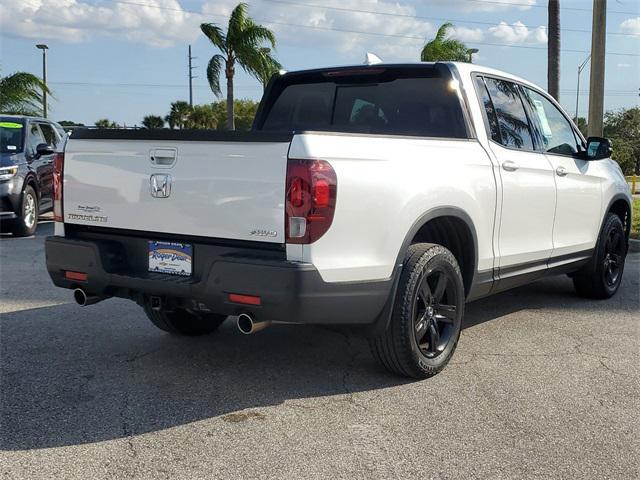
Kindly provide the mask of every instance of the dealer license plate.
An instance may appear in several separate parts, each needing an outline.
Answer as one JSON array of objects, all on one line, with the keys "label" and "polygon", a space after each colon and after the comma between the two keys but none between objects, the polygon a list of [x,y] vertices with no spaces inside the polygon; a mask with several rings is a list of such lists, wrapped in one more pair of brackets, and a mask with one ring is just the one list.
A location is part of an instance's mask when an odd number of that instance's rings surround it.
[{"label": "dealer license plate", "polygon": [[153,272],[184,276],[192,276],[193,245],[187,244],[170,242],[148,241],[148,251],[149,271]]}]

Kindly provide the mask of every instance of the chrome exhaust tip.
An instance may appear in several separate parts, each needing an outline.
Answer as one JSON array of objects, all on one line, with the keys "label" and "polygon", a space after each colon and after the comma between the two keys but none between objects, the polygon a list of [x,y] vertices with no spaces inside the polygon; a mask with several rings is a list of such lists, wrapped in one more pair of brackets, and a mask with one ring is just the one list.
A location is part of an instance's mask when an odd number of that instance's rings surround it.
[{"label": "chrome exhaust tip", "polygon": [[86,306],[94,304],[106,299],[110,297],[104,296],[98,296],[88,295],[84,290],[80,288],[76,288],[73,292],[74,299],[78,305],[82,306]]},{"label": "chrome exhaust tip", "polygon": [[266,328],[271,325],[272,321],[256,321],[251,314],[243,313],[238,316],[237,321],[237,326],[241,333],[248,335],[255,333]]}]

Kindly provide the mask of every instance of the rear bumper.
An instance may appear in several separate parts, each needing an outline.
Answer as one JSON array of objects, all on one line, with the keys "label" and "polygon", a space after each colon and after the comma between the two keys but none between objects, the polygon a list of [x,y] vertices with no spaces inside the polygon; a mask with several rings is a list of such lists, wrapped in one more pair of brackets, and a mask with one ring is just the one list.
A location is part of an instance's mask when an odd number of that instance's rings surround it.
[{"label": "rear bumper", "polygon": [[[105,295],[132,299],[142,304],[150,296],[159,296],[165,304],[193,308],[205,308],[215,313],[229,315],[250,312],[262,320],[312,324],[363,325],[375,322],[382,312],[392,289],[392,280],[360,283],[325,283],[313,265],[287,261],[272,252],[259,252],[254,249],[194,243],[194,276],[187,278],[147,272],[147,239],[111,236],[100,240],[74,239],[62,237],[48,237],[45,244],[47,269],[55,285],[64,288],[82,288],[91,295]],[[242,305],[227,301],[229,293],[260,296],[261,306]],[[65,278],[65,270],[87,273],[87,282],[72,281]]]}]

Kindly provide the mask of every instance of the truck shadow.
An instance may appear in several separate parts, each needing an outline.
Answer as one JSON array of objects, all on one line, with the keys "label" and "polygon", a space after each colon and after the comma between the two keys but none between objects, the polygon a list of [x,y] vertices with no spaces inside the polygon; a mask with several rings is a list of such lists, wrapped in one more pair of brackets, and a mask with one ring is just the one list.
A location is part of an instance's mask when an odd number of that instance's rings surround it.
[{"label": "truck shadow", "polygon": [[[299,399],[306,399],[303,408],[321,408],[328,402],[353,402],[352,393],[397,387],[409,382],[380,371],[371,357],[364,339],[343,332],[310,327],[277,326],[253,336],[241,336],[230,321],[212,336],[198,338],[177,338],[166,335],[153,328],[136,305],[121,300],[112,300],[84,309],[71,305],[62,305],[2,314],[1,371],[1,419],[0,448],[4,450],[25,450],[91,443],[139,435],[216,417],[232,423],[270,414],[268,407],[278,405],[299,409]],[[465,324],[467,328],[525,309],[550,308],[568,308],[607,312],[637,308],[637,279],[628,279],[625,291],[613,302],[588,302],[574,296],[567,278],[549,279],[527,287],[469,304]],[[260,410],[238,413],[246,409]]]}]

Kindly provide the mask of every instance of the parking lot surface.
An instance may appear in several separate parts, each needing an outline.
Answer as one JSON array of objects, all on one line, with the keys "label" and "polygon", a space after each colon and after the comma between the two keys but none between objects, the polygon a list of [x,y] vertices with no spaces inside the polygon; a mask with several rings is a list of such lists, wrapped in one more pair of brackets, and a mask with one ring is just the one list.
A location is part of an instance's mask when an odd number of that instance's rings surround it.
[{"label": "parking lot surface", "polygon": [[640,478],[640,253],[628,256],[623,287],[610,301],[589,301],[576,297],[568,277],[552,278],[467,305],[466,325],[453,361],[440,375],[425,381],[407,381],[382,372],[374,362],[363,339],[344,332],[311,327],[275,326],[250,337],[239,334],[230,320],[214,335],[194,339],[170,337],[153,326],[135,303],[113,299],[83,309],[72,303],[71,292],[53,287],[44,264],[44,236],[52,232],[52,224],[43,224],[33,238],[0,237],[0,473],[6,479],[197,478],[261,479],[282,478],[303,479],[614,478]]}]

